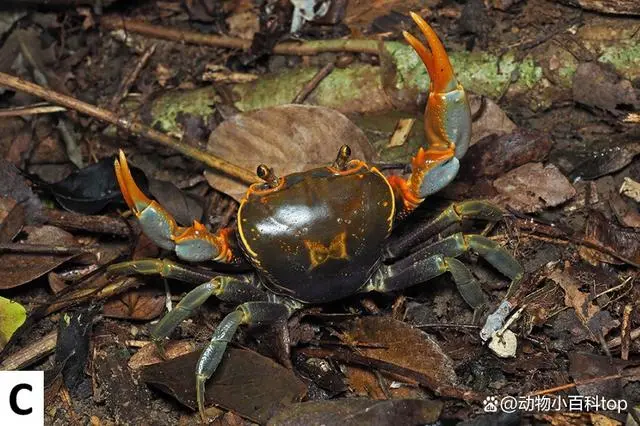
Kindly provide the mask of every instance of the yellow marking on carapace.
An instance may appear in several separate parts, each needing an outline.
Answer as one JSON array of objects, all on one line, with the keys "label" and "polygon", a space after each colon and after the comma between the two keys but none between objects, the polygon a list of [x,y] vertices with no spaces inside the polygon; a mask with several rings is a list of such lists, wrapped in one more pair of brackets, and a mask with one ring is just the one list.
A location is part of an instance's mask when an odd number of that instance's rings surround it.
[{"label": "yellow marking on carapace", "polygon": [[[387,219],[388,225],[388,233],[391,232],[393,225],[393,221],[395,217],[396,208],[395,203],[395,197],[393,188],[387,177],[382,174],[376,167],[371,167],[371,172],[379,175],[386,184],[389,190],[390,197],[391,203],[391,210],[389,215]],[[384,207],[386,207],[387,205],[385,201]]]},{"label": "yellow marking on carapace", "polygon": [[330,243],[328,247],[319,242],[304,240],[304,243],[309,252],[311,265],[310,269],[313,269],[331,259],[349,259],[346,246],[346,241],[347,235],[345,231],[333,237],[335,238]]},{"label": "yellow marking on carapace", "polygon": [[[237,216],[237,221],[238,233],[244,246],[247,251],[252,257],[253,259],[257,261],[259,255],[254,251],[252,250],[244,234],[244,231],[242,225],[243,220],[241,216],[243,207],[247,200],[246,195],[241,201],[238,209]],[[248,196],[250,191],[248,191],[247,196]]]}]

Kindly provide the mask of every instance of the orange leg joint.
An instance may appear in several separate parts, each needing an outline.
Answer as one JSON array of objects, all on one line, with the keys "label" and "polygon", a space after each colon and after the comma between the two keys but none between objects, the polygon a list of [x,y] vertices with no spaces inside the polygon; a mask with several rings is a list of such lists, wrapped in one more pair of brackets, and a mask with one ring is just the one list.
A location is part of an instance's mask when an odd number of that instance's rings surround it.
[{"label": "orange leg joint", "polygon": [[210,260],[229,262],[232,258],[232,253],[229,242],[230,230],[225,228],[214,234],[210,233],[203,224],[196,221],[189,227],[182,227],[178,225],[172,215],[154,200],[149,199],[140,189],[133,179],[124,153],[120,150],[119,157],[114,164],[116,177],[125,201],[138,220],[143,231],[155,244],[165,249],[175,251],[179,258],[188,261],[196,262]]},{"label": "orange leg joint", "polygon": [[459,160],[467,151],[471,134],[471,114],[466,94],[462,86],[457,80],[445,49],[434,30],[417,14],[411,13],[412,18],[420,29],[427,42],[426,46],[409,32],[403,32],[404,37],[417,53],[424,64],[431,79],[430,91],[425,112],[425,132],[428,148],[421,148],[411,161],[411,174],[406,180],[399,176],[392,176],[389,180],[398,198],[402,200],[405,209],[411,211],[427,197],[443,188],[455,178],[459,168]]}]

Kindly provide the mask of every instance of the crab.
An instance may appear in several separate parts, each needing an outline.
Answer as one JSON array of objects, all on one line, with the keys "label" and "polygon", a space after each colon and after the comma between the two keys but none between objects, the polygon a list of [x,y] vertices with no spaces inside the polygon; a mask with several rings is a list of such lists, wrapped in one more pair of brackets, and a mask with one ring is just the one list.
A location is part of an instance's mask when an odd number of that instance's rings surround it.
[{"label": "crab", "polygon": [[[440,190],[453,180],[459,170],[459,159],[467,152],[471,131],[471,114],[465,91],[457,80],[443,45],[432,28],[416,13],[412,17],[426,39],[428,47],[406,31],[403,35],[425,64],[431,80],[425,116],[425,131],[429,148],[420,148],[412,160],[410,176],[393,175],[388,177],[363,161],[350,158],[350,148],[344,144],[331,165],[279,177],[266,165],[257,166],[257,175],[263,182],[252,184],[239,204],[236,229],[225,228],[213,233],[196,220],[191,227],[181,227],[162,206],[147,197],[134,182],[123,151],[115,162],[115,172],[124,199],[137,218],[144,233],[161,248],[173,251],[181,261],[234,263],[246,258],[256,271],[243,275],[217,275],[203,283],[202,276],[186,265],[167,259],[147,259],[124,262],[111,267],[111,272],[121,274],[159,274],[165,277],[201,283],[183,298],[177,306],[163,317],[152,332],[152,338],[162,356],[164,342],[176,327],[211,296],[239,305],[220,322],[196,365],[196,398],[199,411],[204,420],[205,383],[215,372],[229,343],[240,325],[269,324],[284,319],[305,305],[326,303],[364,292],[391,292],[401,290],[449,272],[465,301],[475,310],[485,304],[486,296],[469,270],[457,257],[471,249],[514,283],[522,279],[523,269],[513,256],[496,242],[479,234],[450,233],[433,243],[433,237],[465,219],[497,221],[503,217],[500,208],[486,201],[472,200],[453,204],[429,222],[421,224],[399,237],[393,236],[394,224],[409,214],[430,195]],[[495,322],[482,329],[485,337],[500,328]]]}]

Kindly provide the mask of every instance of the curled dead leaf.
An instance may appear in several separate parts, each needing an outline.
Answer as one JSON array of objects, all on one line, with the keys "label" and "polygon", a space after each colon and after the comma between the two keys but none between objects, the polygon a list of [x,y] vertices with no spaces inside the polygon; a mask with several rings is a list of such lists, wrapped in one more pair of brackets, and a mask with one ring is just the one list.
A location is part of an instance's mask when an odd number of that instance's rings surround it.
[{"label": "curled dead leaf", "polygon": [[[258,165],[263,163],[274,169],[275,173],[280,176],[332,163],[343,144],[348,143],[352,150],[352,157],[369,161],[374,158],[375,154],[364,133],[344,115],[330,108],[302,105],[282,105],[236,115],[224,122],[210,135],[207,150],[223,158],[233,159],[236,164],[249,170],[255,170]],[[206,170],[205,175],[211,186],[239,200],[247,190],[246,186],[227,177]]]}]

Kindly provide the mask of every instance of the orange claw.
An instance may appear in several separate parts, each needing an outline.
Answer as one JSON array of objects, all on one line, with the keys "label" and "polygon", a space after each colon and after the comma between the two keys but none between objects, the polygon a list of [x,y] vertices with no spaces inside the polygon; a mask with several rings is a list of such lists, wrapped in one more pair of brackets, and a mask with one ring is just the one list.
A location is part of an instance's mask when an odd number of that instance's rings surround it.
[{"label": "orange claw", "polygon": [[417,53],[426,67],[431,81],[430,91],[425,112],[424,126],[428,149],[420,148],[411,161],[411,174],[406,180],[399,176],[392,176],[389,181],[396,195],[403,203],[406,213],[414,209],[428,196],[440,190],[455,178],[459,168],[459,159],[463,157],[469,146],[471,130],[471,116],[469,106],[464,89],[457,80],[447,54],[442,43],[432,28],[418,15],[412,12],[411,16],[427,40],[426,46],[409,32],[403,32],[404,37]]},{"label": "orange claw", "polygon": [[439,92],[446,92],[456,88],[457,82],[448,56],[440,40],[434,31],[425,20],[414,12],[410,12],[411,17],[421,30],[427,41],[428,49],[416,38],[408,32],[403,31],[403,35],[409,44],[414,48],[425,65],[429,74],[432,84],[432,91]]},{"label": "orange claw", "polygon": [[230,230],[225,228],[214,234],[210,233],[204,225],[194,220],[192,227],[182,227],[178,225],[172,215],[154,200],[149,199],[140,189],[135,182],[132,176],[124,153],[120,150],[119,157],[114,164],[116,177],[124,199],[129,207],[134,213],[145,235],[162,248],[175,251],[178,257],[184,260],[196,262],[210,260],[228,262],[232,260],[233,254],[230,245]]},{"label": "orange claw", "polygon": [[123,197],[129,208],[138,216],[142,210],[152,202],[139,188],[132,177],[124,152],[119,149],[119,158],[114,161],[115,174]]}]

